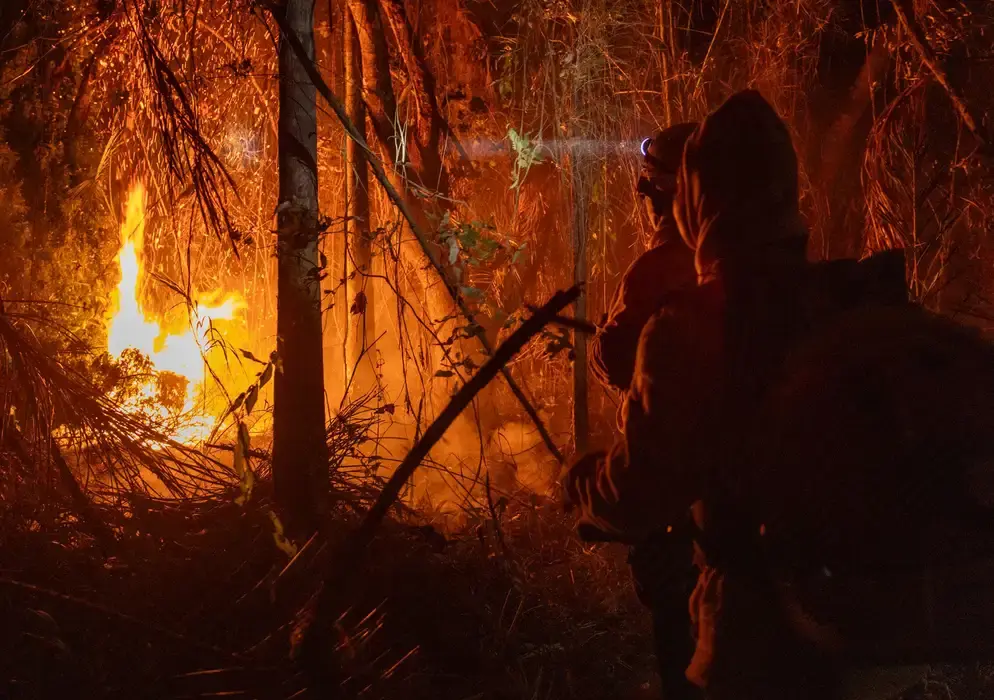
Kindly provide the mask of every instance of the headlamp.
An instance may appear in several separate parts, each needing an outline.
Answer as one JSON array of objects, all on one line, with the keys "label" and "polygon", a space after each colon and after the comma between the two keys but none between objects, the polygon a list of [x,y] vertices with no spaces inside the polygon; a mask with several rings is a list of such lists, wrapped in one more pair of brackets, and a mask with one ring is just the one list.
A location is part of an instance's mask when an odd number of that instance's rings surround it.
[{"label": "headlamp", "polygon": [[652,142],[652,137],[647,137],[643,139],[640,145],[640,151],[643,156],[646,157],[649,155],[648,150]]}]

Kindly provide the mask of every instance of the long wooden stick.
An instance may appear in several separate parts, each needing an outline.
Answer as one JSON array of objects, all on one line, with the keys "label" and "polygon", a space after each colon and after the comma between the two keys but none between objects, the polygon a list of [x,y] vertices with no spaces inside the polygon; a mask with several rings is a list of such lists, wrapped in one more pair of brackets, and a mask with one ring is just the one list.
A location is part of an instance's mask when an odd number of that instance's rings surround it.
[{"label": "long wooden stick", "polygon": [[581,287],[575,286],[566,291],[559,291],[529,318],[502,343],[478,372],[460,388],[445,408],[427,429],[391,476],[354,534],[348,538],[337,554],[328,560],[328,568],[322,585],[312,602],[309,623],[302,632],[295,653],[307,666],[320,673],[312,664],[322,664],[322,641],[327,630],[335,595],[347,589],[347,584],[360,573],[363,556],[390,508],[396,501],[402,489],[426,456],[456,419],[475,397],[527,343],[549,323],[553,323],[561,311],[571,304],[580,296]]},{"label": "long wooden stick", "polygon": [[[428,237],[418,224],[412,211],[406,201],[391,183],[379,158],[375,155],[348,116],[343,104],[326,83],[313,61],[308,60],[305,52],[297,36],[287,25],[278,8],[266,1],[265,6],[281,30],[281,34],[297,55],[312,82],[339,119],[349,136],[367,152],[368,162],[381,186],[406,220],[425,254],[453,300],[472,328],[477,326],[474,315],[453,285],[439,259],[429,244]],[[546,446],[562,466],[566,460],[555,444],[534,408],[506,367],[501,367],[499,371],[536,428]],[[493,356],[493,347],[483,335],[477,334],[477,338],[489,356]]]}]

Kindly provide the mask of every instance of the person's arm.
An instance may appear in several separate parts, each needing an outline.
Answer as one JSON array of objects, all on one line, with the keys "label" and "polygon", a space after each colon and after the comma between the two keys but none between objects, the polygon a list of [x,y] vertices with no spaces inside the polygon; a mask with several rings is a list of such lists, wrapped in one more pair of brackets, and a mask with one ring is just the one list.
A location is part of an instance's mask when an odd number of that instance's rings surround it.
[{"label": "person's arm", "polygon": [[720,388],[721,327],[717,315],[703,308],[686,307],[681,310],[663,310],[648,322],[640,340],[634,380],[624,408],[624,435],[609,452],[590,460],[567,481],[570,498],[582,509],[581,530],[601,533],[602,538],[633,542],[679,517],[700,495],[702,471],[708,446],[701,444],[702,428]]},{"label": "person's arm", "polygon": [[665,244],[642,254],[626,271],[612,301],[606,320],[592,342],[592,365],[595,376],[603,384],[624,392],[630,389],[635,367],[638,346],[642,331],[649,320],[674,293],[693,285],[695,277],[692,255],[689,250],[675,244]]}]

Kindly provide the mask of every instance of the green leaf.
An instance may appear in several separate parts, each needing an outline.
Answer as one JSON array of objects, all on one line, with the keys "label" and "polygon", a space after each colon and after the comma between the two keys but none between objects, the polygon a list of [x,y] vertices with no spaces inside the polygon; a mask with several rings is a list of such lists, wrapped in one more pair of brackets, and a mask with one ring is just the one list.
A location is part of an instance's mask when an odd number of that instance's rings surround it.
[{"label": "green leaf", "polygon": [[241,493],[235,500],[236,505],[245,505],[250,499],[255,483],[255,476],[253,471],[248,469],[240,483],[240,489]]},{"label": "green leaf", "polygon": [[277,547],[291,558],[295,556],[298,552],[297,546],[285,536],[285,530],[279,517],[270,509],[269,514],[274,530],[273,535],[274,541]]},{"label": "green leaf", "polygon": [[236,473],[240,478],[240,487],[241,495],[235,499],[238,505],[244,505],[250,499],[255,483],[255,475],[251,468],[249,456],[250,450],[250,437],[248,429],[244,422],[239,421],[238,426],[238,432],[234,452],[233,465]]}]

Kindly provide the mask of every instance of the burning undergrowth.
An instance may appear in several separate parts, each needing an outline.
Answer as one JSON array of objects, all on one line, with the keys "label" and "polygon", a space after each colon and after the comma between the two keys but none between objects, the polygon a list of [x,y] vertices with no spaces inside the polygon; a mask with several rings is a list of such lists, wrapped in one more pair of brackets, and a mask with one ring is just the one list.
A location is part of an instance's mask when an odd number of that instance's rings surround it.
[{"label": "burning undergrowth", "polygon": [[115,291],[113,309],[107,323],[107,345],[110,358],[120,364],[130,365],[132,382],[122,384],[125,389],[113,397],[124,410],[137,413],[171,428],[171,437],[187,444],[202,443],[214,430],[216,420],[228,405],[229,389],[238,381],[247,382],[246,370],[223,361],[237,334],[245,341],[244,322],[236,317],[247,305],[241,295],[214,290],[205,293],[191,291],[184,295],[188,303],[174,309],[170,323],[148,318],[141,299],[141,292],[148,278],[144,267],[145,191],[141,184],[135,184],[129,192],[125,218],[121,228],[121,247],[115,259],[121,278]]},{"label": "burning undergrowth", "polygon": [[[287,624],[318,585],[318,567],[306,564],[311,550],[288,547],[273,516],[266,440],[253,441],[242,457],[254,476],[250,493],[233,465],[236,446],[217,430],[213,441],[193,447],[160,430],[158,418],[121,402],[61,356],[41,347],[31,330],[33,318],[9,310],[0,316],[0,336],[6,360],[0,375],[9,409],[4,427],[0,603],[3,647],[17,650],[3,659],[4,692],[29,697],[195,697],[224,692],[236,697],[289,697],[303,689],[303,680],[287,662]],[[440,507],[431,487],[420,486],[405,501],[422,509],[400,508],[371,547],[368,584],[341,621],[336,657],[349,693],[371,697],[468,697],[483,690],[485,697],[595,697],[624,683],[635,692],[652,676],[645,624],[616,552],[587,550],[572,539],[569,520],[540,492],[549,485],[521,488],[530,471],[548,463],[531,427],[510,423],[482,441],[478,424],[469,420],[433,453],[423,474],[443,475],[448,493],[462,493],[458,507]],[[336,516],[330,524],[330,544],[346,536],[409,443],[397,427],[396,409],[373,391],[344,402],[328,423],[329,483]],[[505,477],[456,473],[451,465],[466,467],[462,440],[475,440],[482,456],[506,455]],[[145,399],[171,394],[177,407],[187,398],[185,384]],[[154,357],[145,357],[137,382],[155,374]],[[242,411],[251,387],[232,400],[226,413]]]}]

